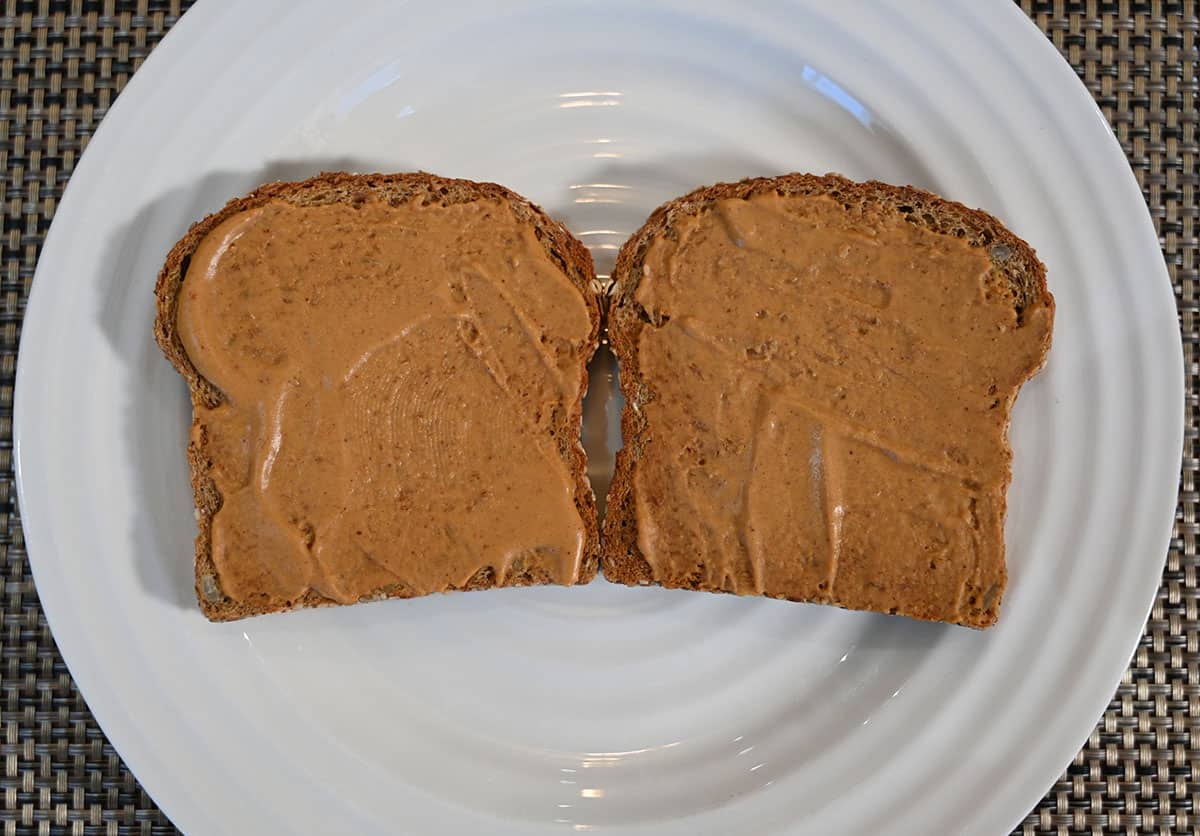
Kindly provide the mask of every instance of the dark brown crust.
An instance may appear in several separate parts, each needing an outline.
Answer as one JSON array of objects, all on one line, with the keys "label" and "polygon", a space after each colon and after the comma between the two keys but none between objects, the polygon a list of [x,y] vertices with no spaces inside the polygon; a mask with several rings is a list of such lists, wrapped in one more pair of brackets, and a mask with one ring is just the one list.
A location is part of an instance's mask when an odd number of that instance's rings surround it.
[{"label": "dark brown crust", "polygon": [[[621,390],[626,402],[622,414],[623,447],[617,454],[602,533],[601,564],[606,580],[631,585],[655,584],[652,569],[638,547],[633,476],[649,429],[641,407],[655,396],[640,374],[637,347],[641,329],[652,321],[634,298],[648,246],[659,236],[673,237],[676,219],[697,215],[719,200],[745,198],[772,191],[785,196],[828,196],[841,201],[849,212],[861,215],[865,226],[881,212],[900,212],[911,222],[943,234],[964,238],[972,245],[987,250],[1000,291],[1009,294],[1018,313],[1034,303],[1054,310],[1054,300],[1047,288],[1045,270],[1032,248],[985,211],[975,210],[914,187],[901,187],[875,181],[855,182],[836,174],[818,175],[795,173],[772,178],[756,178],[700,188],[660,206],[620,250],[612,275],[607,333],[619,365]],[[986,605],[966,614],[959,622],[974,627],[989,627],[997,617],[1003,585]],[[945,621],[945,614],[915,610],[899,600],[892,612],[926,620]],[[1030,369],[1026,380],[1040,369],[1049,348],[1049,335],[1041,353],[1042,362]],[[839,606],[856,609],[854,601],[828,601]],[[785,593],[771,596],[798,601]],[[1012,400],[1006,406],[1006,415],[1011,412]]]},{"label": "dark brown crust", "polygon": [[[424,173],[363,174],[327,173],[304,181],[270,183],[241,198],[230,201],[224,208],[193,225],[169,253],[157,280],[155,337],[162,350],[188,384],[194,409],[218,405],[224,399],[220,390],[197,372],[186,352],[175,327],[178,302],[189,259],[207,233],[231,216],[279,199],[299,206],[338,203],[358,204],[373,199],[396,203],[417,199],[448,205],[484,200],[500,200],[512,206],[518,218],[533,225],[539,240],[580,292],[589,309],[592,325],[585,355],[580,358],[581,396],[562,417],[556,432],[560,452],[576,481],[576,504],[587,531],[579,583],[591,581],[598,571],[598,527],[595,499],[587,477],[586,456],[580,441],[582,397],[587,385],[587,364],[598,343],[601,315],[593,264],[589,251],[559,223],[521,196],[497,184],[444,178]],[[325,606],[337,603],[311,591],[296,600],[285,602],[239,603],[219,592],[219,583],[211,555],[212,518],[223,501],[209,474],[212,462],[206,453],[205,428],[194,418],[193,437],[188,450],[198,529],[195,557],[195,583],[199,605],[209,620],[222,621],[305,607]],[[503,586],[526,586],[553,582],[546,572],[535,569],[511,572]],[[484,589],[499,585],[489,568],[472,577],[462,589]],[[362,600],[409,597],[404,589],[389,586]],[[209,593],[216,591],[220,597],[205,595],[206,579]]]}]

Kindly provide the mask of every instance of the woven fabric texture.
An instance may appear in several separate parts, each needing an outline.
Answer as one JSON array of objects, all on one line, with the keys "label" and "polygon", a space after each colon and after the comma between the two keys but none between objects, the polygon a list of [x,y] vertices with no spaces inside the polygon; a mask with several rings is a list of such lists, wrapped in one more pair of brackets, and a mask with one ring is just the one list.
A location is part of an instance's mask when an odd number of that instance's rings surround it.
[{"label": "woven fabric texture", "polygon": [[[177,832],[135,780],[96,724],[66,669],[41,611],[25,552],[12,469],[12,402],[20,325],[41,245],[64,187],[91,135],[130,76],[190,4],[189,0],[0,0],[0,170],[4,175],[0,246],[0,620],[0,758],[0,834],[165,834]],[[1017,834],[1200,834],[1200,602],[1197,504],[1200,319],[1200,153],[1197,68],[1200,21],[1196,0],[1021,0],[1020,4],[1069,61],[1109,119],[1143,190],[1159,235],[1179,305],[1188,381],[1187,425],[1176,527],[1157,599],[1139,647],[1107,711],[1072,764],[1017,830]]]}]

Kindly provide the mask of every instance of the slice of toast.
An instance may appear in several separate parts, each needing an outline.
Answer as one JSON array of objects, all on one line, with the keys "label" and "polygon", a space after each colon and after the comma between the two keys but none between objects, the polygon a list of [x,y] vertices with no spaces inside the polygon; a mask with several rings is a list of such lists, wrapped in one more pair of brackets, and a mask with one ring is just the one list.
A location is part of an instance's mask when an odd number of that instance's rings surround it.
[{"label": "slice of toast", "polygon": [[1034,250],[990,216],[920,190],[826,175],[793,174],[704,187],[661,206],[620,251],[614,272],[608,334],[621,369],[623,448],[618,454],[603,527],[601,567],[610,581],[811,601],[985,628],[996,620],[1006,580],[1003,527],[1011,457],[1006,433],[1019,386],[1043,366],[1050,343],[1054,304]]},{"label": "slice of toast", "polygon": [[193,226],[171,251],[157,280],[156,340],[189,387],[195,417],[188,449],[197,523],[195,579],[200,608],[214,621],[291,609],[463,589],[590,581],[598,568],[598,523],[579,434],[587,364],[597,345],[601,315],[592,260],[584,246],[534,204],[501,186],[415,173],[384,175],[329,173],[303,182],[267,184]]}]

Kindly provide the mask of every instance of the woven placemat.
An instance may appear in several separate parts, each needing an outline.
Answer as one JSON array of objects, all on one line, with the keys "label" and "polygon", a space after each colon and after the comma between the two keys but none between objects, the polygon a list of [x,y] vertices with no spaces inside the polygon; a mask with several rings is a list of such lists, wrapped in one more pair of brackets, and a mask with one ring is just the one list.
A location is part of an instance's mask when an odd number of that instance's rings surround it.
[{"label": "woven placemat", "polygon": [[[175,0],[0,0],[0,169],[4,171],[0,290],[0,607],[0,710],[3,802],[0,811],[3,833],[164,834],[177,832],[140,787],[96,725],[56,649],[31,581],[13,484],[11,431],[14,378],[20,324],[39,251],[57,202],[86,142],[131,74],[191,2]],[[1188,374],[1187,427],[1176,529],[1161,587],[1142,641],[1105,715],[1069,768],[1015,833],[1030,834],[1179,834],[1200,832],[1200,628],[1197,541],[1198,406],[1196,352],[1200,337],[1200,142],[1198,138],[1198,18],[1196,0],[1129,2],[1024,0],[1021,4],[1069,60],[1109,118],[1140,182],[1159,233],[1179,304]]]}]

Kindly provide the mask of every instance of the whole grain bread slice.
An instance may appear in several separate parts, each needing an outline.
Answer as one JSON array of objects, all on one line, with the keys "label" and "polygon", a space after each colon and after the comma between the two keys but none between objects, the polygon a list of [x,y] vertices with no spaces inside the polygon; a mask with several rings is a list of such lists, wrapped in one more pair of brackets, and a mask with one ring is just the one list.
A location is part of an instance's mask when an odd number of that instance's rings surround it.
[{"label": "whole grain bread slice", "polygon": [[[226,595],[212,557],[213,520],[224,500],[213,479],[214,451],[209,448],[202,413],[223,403],[223,392],[198,372],[181,339],[176,321],[191,256],[207,235],[228,219],[279,200],[298,207],[316,207],[332,204],[360,205],[369,201],[386,201],[393,205],[413,201],[444,206],[494,200],[507,205],[521,222],[530,226],[544,250],[579,293],[590,315],[591,332],[576,361],[580,396],[553,419],[552,440],[574,483],[574,501],[585,531],[577,582],[591,581],[598,569],[598,528],[594,496],[586,475],[586,456],[580,441],[582,396],[587,386],[587,364],[598,342],[602,310],[592,260],[588,250],[560,224],[527,199],[497,184],[439,177],[424,172],[364,175],[334,172],[300,182],[279,182],[265,185],[193,225],[169,252],[156,284],[157,312],[153,333],[161,349],[187,383],[196,418],[187,452],[190,467],[198,531],[195,543],[195,588],[200,607],[209,620],[220,621],[297,608],[323,606],[336,603],[311,589],[290,601],[237,601]],[[500,585],[521,586],[552,582],[548,574],[536,566],[529,567],[514,565],[502,582],[490,567],[485,567],[456,589],[478,590]],[[378,587],[360,601],[410,596],[402,585]]]},{"label": "whole grain bread slice", "polygon": [[[706,576],[702,564],[692,574],[658,574],[639,545],[638,501],[659,504],[665,496],[639,497],[636,482],[639,464],[654,441],[656,429],[646,415],[657,396],[656,381],[644,374],[638,351],[644,331],[664,326],[671,311],[649,311],[634,297],[644,277],[647,254],[656,242],[674,242],[682,223],[712,210],[719,202],[772,194],[797,201],[832,199],[865,226],[886,215],[942,235],[954,237],[987,254],[992,269],[989,279],[1011,303],[1019,328],[1027,313],[1037,308],[1052,321],[1054,302],[1047,288],[1045,270],[1032,248],[990,215],[917,188],[896,186],[878,182],[855,182],[841,176],[795,173],[777,177],[749,179],[700,188],[660,206],[620,250],[612,276],[607,333],[619,365],[621,390],[625,399],[622,422],[624,446],[617,454],[602,530],[601,561],[604,577],[617,583],[732,592],[737,591]],[[870,609],[928,620],[947,621],[983,628],[996,621],[1005,579],[1002,540],[998,576],[964,586],[961,611],[915,602],[901,590],[869,599],[828,588],[802,590],[785,586],[763,588],[759,593],[775,598],[831,604],[852,609]],[[1051,339],[1048,328],[1043,336],[1030,337],[1033,360],[1021,373],[1016,387],[998,394],[997,404],[1003,411],[1004,447],[1007,455],[1007,423],[1020,384],[1043,366]],[[995,510],[1003,526],[1004,491]],[[915,589],[925,581],[919,574],[909,579]],[[748,279],[744,276],[729,276],[730,284]],[[789,543],[777,543],[777,550],[787,550]]]}]

